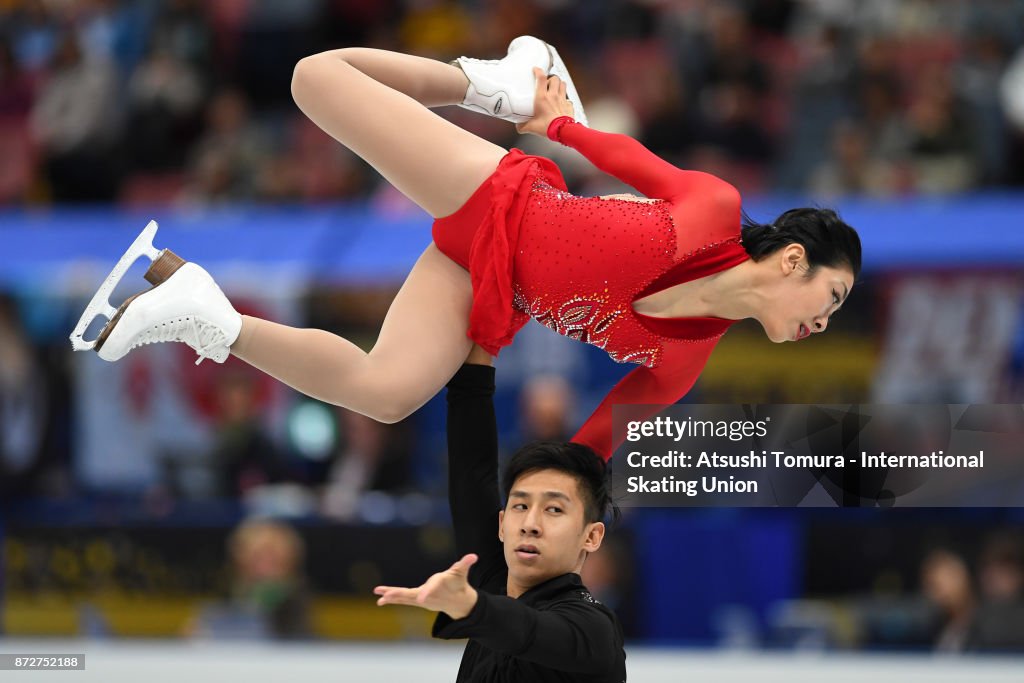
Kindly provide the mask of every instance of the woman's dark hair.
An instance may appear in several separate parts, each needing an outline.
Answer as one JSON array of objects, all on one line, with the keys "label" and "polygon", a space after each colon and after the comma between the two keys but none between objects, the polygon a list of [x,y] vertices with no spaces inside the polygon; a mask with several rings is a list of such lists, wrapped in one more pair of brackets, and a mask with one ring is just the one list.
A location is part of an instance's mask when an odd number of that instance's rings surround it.
[{"label": "woman's dark hair", "polygon": [[585,523],[600,522],[609,512],[617,522],[619,515],[619,510],[612,500],[610,483],[605,462],[589,447],[571,442],[539,442],[525,446],[515,453],[505,466],[502,477],[502,491],[507,502],[513,483],[524,475],[543,470],[554,470],[571,476],[577,481],[579,490],[583,499]]},{"label": "woman's dark hair", "polygon": [[856,230],[842,220],[834,210],[815,208],[797,208],[786,211],[771,223],[763,224],[755,222],[744,212],[742,218],[742,242],[747,252],[754,261],[759,261],[778,250],[794,243],[802,245],[806,251],[811,270],[820,267],[839,268],[845,266],[851,268],[855,280],[859,278],[861,267],[861,242]]}]

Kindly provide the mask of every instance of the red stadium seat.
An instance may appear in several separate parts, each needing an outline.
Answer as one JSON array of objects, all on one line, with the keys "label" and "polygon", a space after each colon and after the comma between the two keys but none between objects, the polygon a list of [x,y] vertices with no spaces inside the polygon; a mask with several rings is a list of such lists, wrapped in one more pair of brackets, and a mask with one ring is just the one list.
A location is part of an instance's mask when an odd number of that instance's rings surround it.
[{"label": "red stadium seat", "polygon": [[1,117],[0,122],[0,204],[18,203],[27,199],[34,178],[37,159],[37,153],[31,136],[27,117]]},{"label": "red stadium seat", "polygon": [[174,203],[181,198],[184,185],[184,179],[183,174],[176,172],[169,173],[139,174],[127,178],[122,184],[119,200],[122,205],[133,206]]}]

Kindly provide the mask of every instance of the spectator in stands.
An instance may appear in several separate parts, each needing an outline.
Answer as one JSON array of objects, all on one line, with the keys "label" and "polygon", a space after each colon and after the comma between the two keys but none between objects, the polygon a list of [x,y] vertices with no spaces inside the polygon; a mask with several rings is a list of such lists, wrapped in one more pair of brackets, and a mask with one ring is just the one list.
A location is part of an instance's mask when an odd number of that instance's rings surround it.
[{"label": "spectator in stands", "polygon": [[978,568],[979,584],[982,599],[995,602],[1017,602],[1024,599],[1024,540],[1017,535],[1006,533],[991,537],[981,555]]},{"label": "spectator in stands", "polygon": [[228,604],[206,606],[185,629],[187,635],[220,639],[235,638],[293,640],[309,638],[312,634],[309,610],[309,597],[303,569],[305,551],[303,541],[291,527],[274,521],[247,521],[236,529],[227,541],[232,573],[231,595]]},{"label": "spectator in stands", "polygon": [[962,651],[966,645],[975,609],[975,598],[968,569],[965,562],[959,555],[947,550],[935,550],[927,556],[921,566],[921,579],[924,596],[938,611],[935,627],[934,648],[943,651]]},{"label": "spectator in stands", "polygon": [[121,0],[90,0],[66,4],[61,19],[74,21],[81,48],[87,60],[95,60],[113,64],[120,75],[125,75],[135,68],[146,48],[146,39],[149,28],[149,13],[136,2],[125,2]]},{"label": "spectator in stands", "polygon": [[36,360],[34,351],[23,329],[15,302],[7,295],[0,295],[0,501],[33,493],[37,479],[41,473],[43,444],[48,423],[49,406],[43,372]]},{"label": "spectator in stands", "polygon": [[32,145],[28,115],[33,105],[34,90],[32,81],[15,57],[10,39],[0,30],[0,205],[23,203],[30,198],[36,174],[35,153]]},{"label": "spectator in stands", "polygon": [[922,192],[944,194],[963,191],[974,185],[978,175],[975,137],[968,118],[953,89],[949,71],[945,66],[935,65],[926,69],[919,79],[917,96],[909,111],[909,149],[917,189]]},{"label": "spectator in stands", "polygon": [[[823,161],[823,151],[828,150],[835,126],[839,121],[852,116],[851,87],[856,60],[852,37],[838,25],[828,23],[818,24],[813,22],[808,28],[803,29],[792,43],[780,43],[793,46],[791,74],[793,92],[788,98],[774,91],[772,97],[780,115],[780,129],[785,130],[785,154],[780,155],[780,166],[776,173],[774,187],[779,188],[793,188],[814,184],[809,175]],[[778,47],[768,47],[769,52],[783,52]]]},{"label": "spectator in stands", "polygon": [[751,26],[756,30],[778,36],[783,36],[787,34],[796,15],[799,3],[794,0],[749,0],[747,4],[749,8],[748,13]]},{"label": "spectator in stands", "polygon": [[712,92],[711,105],[705,113],[707,124],[703,137],[704,143],[720,150],[732,161],[759,165],[765,165],[774,158],[774,145],[764,128],[759,112],[762,108],[758,92],[747,83],[731,82],[716,86]]},{"label": "spectator in stands", "polygon": [[[737,7],[726,4],[709,9],[709,28],[706,64],[696,75],[694,83],[702,91],[703,115],[706,125],[702,135],[703,143],[717,149],[730,161],[753,165],[751,170],[760,171],[757,167],[770,161],[774,154],[774,146],[764,127],[763,107],[770,84],[768,73],[753,52],[753,42],[748,19],[745,13]],[[735,173],[725,172],[726,178],[748,188],[751,184]]]},{"label": "spectator in stands", "polygon": [[215,473],[217,495],[227,498],[236,498],[259,486],[279,482],[287,478],[287,471],[281,451],[263,426],[263,416],[259,414],[254,390],[255,380],[250,370],[238,366],[218,374],[215,388],[219,413],[213,449],[210,455],[210,461]]},{"label": "spectator in stands", "polygon": [[[81,121],[95,121],[93,107],[137,98],[163,67],[142,59],[143,45],[153,45],[192,74],[172,91],[191,101],[196,75],[205,89],[215,82],[237,83],[257,109],[253,128],[273,131],[286,98],[293,61],[330,43],[363,43],[444,57],[498,48],[514,35],[541,31],[564,46],[589,102],[595,103],[598,79],[605,78],[641,127],[631,133],[673,163],[703,168],[748,190],[834,187],[852,183],[835,182],[834,127],[847,118],[864,131],[868,158],[885,164],[888,171],[869,190],[947,192],[983,185],[1022,182],[1024,163],[1024,58],[1011,57],[1021,46],[1020,9],[1002,2],[972,4],[923,2],[750,0],[742,3],[532,5],[512,2],[475,4],[462,0],[436,0],[414,3],[203,3],[198,1],[54,3],[28,0],[0,5],[0,36],[7,35],[22,76],[33,85],[46,82],[47,68],[69,32],[82,40],[90,73],[115,60],[122,71],[119,85],[101,88],[81,81],[76,89],[89,92]],[[271,201],[365,197],[375,191],[375,176],[357,165],[331,174],[331,161],[323,154],[308,168],[295,160],[307,155],[299,136],[282,134],[283,151],[269,149],[265,133],[261,153],[239,165],[238,149],[196,144],[203,128],[214,137],[216,123],[191,121],[185,134],[146,107],[123,153],[136,153],[143,176],[122,191],[126,202],[179,195],[182,179],[162,171],[177,169],[187,157],[192,182],[184,197],[200,202],[264,199]],[[105,135],[90,137],[93,174],[80,174],[84,150],[40,134],[45,154],[26,158],[19,178],[46,176],[53,186],[51,201],[102,199],[115,194],[120,158]],[[20,79],[12,85],[0,45],[0,110],[25,107],[26,91]],[[469,125],[456,114],[457,123],[505,148],[519,144],[477,116]],[[620,188],[595,187],[561,157],[570,183],[590,194],[616,193]],[[635,54],[663,50],[668,74],[636,67]],[[0,201],[15,202],[39,192],[3,192]],[[650,89],[662,99],[636,98],[631,90]],[[597,107],[595,113],[602,129],[616,130]],[[34,110],[40,106],[49,89],[37,88]],[[829,164],[832,180],[811,179]],[[953,74],[935,78],[930,73],[939,65]],[[108,128],[119,129],[116,116],[103,116]],[[921,85],[920,93],[906,92],[906,85]],[[853,143],[844,131],[838,144]]]},{"label": "spectator in stands", "polygon": [[285,524],[268,521],[246,522],[235,531],[229,541],[235,573],[235,580],[232,590],[234,602],[239,605],[252,608],[267,621],[271,635],[281,639],[296,639],[310,636],[308,597],[303,576],[304,544],[296,532]]},{"label": "spectator in stands", "polygon": [[57,23],[46,3],[41,0],[27,0],[19,5],[16,3],[6,16],[3,16],[6,32],[12,39],[17,60],[30,75],[36,76],[48,69],[59,42],[59,31]]},{"label": "spectator in stands", "polygon": [[246,95],[236,88],[228,87],[217,92],[209,104],[206,114],[206,130],[194,149],[190,166],[191,182],[186,191],[186,199],[190,201],[213,203],[244,199],[252,196],[258,171],[271,152],[270,143],[251,113]]},{"label": "spectator in stands", "polygon": [[27,115],[31,109],[34,95],[31,81],[15,57],[10,40],[6,35],[0,32],[0,117],[22,117]]},{"label": "spectator in stands", "polygon": [[519,441],[524,443],[534,441],[567,441],[571,435],[572,408],[575,403],[575,395],[566,378],[560,375],[549,374],[532,376],[523,384],[521,398],[521,414],[524,423],[522,437]]},{"label": "spectator in stands", "polygon": [[1024,540],[1018,534],[1002,533],[991,537],[982,551],[978,565],[978,578],[981,603],[977,611],[969,636],[968,645],[972,650],[987,651],[999,650],[1019,652],[1024,649]]},{"label": "spectator in stands", "polygon": [[581,579],[595,598],[614,612],[622,625],[624,634],[627,639],[637,635],[637,602],[633,593],[633,549],[622,539],[623,530],[617,529],[615,534],[606,536],[599,550],[589,555],[580,573]]},{"label": "spectator in stands", "polygon": [[891,164],[870,156],[870,146],[864,128],[852,120],[844,120],[836,124],[833,130],[830,158],[816,168],[810,179],[809,188],[814,194],[825,197],[834,197],[846,194],[860,194],[882,196],[890,194],[897,185],[896,168]]},{"label": "spectator in stands", "polygon": [[32,110],[32,122],[36,139],[42,148],[44,169],[53,199],[58,202],[111,201],[116,197],[119,171],[116,151],[120,133],[117,77],[113,66],[103,59],[84,59],[74,32],[67,30],[61,36],[50,73]]},{"label": "spectator in stands", "polygon": [[294,62],[319,48],[318,36],[322,2],[313,0],[292,1],[288,2],[250,2],[246,4],[240,32],[237,61],[232,76],[244,91],[251,102],[258,108],[289,107],[289,86]]},{"label": "spectator in stands", "polygon": [[356,200],[367,195],[371,183],[358,157],[342,146],[323,144],[322,132],[305,117],[296,116],[288,123],[283,151],[263,160],[257,172],[256,191],[260,201],[319,201]]},{"label": "spectator in stands", "polygon": [[179,58],[163,42],[154,42],[146,59],[134,70],[128,84],[128,104],[129,118],[128,129],[132,131],[132,142],[128,147],[134,169],[142,171],[154,171],[180,168],[184,165],[186,152],[200,130],[202,97],[204,93],[200,74],[193,66]]},{"label": "spectator in stands", "polygon": [[980,180],[988,184],[998,184],[1006,181],[1009,152],[1009,134],[1007,118],[1001,107],[999,93],[1000,79],[1010,58],[1007,42],[996,30],[977,30],[967,38],[964,57],[954,68],[957,92],[963,99],[965,110],[970,119],[971,129],[978,135],[977,148],[978,155],[977,162],[982,172]]},{"label": "spectator in stands", "polygon": [[856,114],[865,127],[868,139],[871,143],[870,156],[892,163],[904,160],[907,153],[906,140],[909,134],[902,112],[903,88],[898,76],[893,42],[883,37],[872,37],[861,41],[857,55],[857,66],[853,78]]},{"label": "spectator in stands", "polygon": [[701,141],[703,131],[700,117],[691,99],[691,95],[685,90],[679,80],[666,66],[666,73],[657,73],[656,82],[649,87],[648,106],[642,129],[639,138],[644,145],[663,158],[680,166],[686,166],[686,157],[694,145]]},{"label": "spectator in stands", "polygon": [[357,518],[361,496],[368,491],[380,491],[388,493],[402,493],[411,485],[411,447],[405,438],[404,425],[385,425],[350,410],[338,409],[341,425],[342,447],[332,463],[323,496],[322,509],[327,516],[346,521]]},{"label": "spectator in stands", "polygon": [[747,14],[739,7],[730,3],[718,3],[708,9],[706,61],[702,70],[696,74],[695,86],[714,89],[725,85],[744,86],[756,96],[764,94],[770,86],[769,77],[761,61],[757,59],[753,51],[753,38]]},{"label": "spectator in stands", "polygon": [[184,63],[208,75],[214,64],[215,33],[204,3],[199,0],[168,0],[163,2],[153,27],[151,39],[154,46],[175,61]]}]

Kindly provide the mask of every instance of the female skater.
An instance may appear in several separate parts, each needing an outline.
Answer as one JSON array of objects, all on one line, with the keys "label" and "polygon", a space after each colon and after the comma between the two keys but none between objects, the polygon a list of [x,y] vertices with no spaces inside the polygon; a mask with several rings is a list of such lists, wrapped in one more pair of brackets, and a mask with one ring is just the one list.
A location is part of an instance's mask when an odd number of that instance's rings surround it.
[{"label": "female skater", "polygon": [[[113,309],[98,292],[82,321],[99,307],[111,320],[95,343],[102,358],[115,361],[136,346],[157,341],[185,341],[203,356],[221,362],[231,353],[309,396],[391,423],[406,417],[439,391],[458,369],[475,341],[495,356],[530,317],[562,334],[606,350],[614,361],[639,365],[615,387],[574,438],[607,459],[612,455],[611,404],[668,405],[681,399],[692,386],[721,335],[738,319],[756,318],[773,342],[795,341],[825,330],[829,319],[847,297],[860,268],[860,238],[830,210],[790,209],[770,224],[742,224],[739,193],[730,185],[706,173],[676,169],[629,137],[589,129],[574,89],[555,51],[535,37],[515,39],[505,59],[489,62],[462,58],[451,64],[363,47],[334,50],[302,59],[295,68],[291,92],[309,119],[360,156],[434,218],[433,237],[394,300],[374,347],[368,354],[341,337],[319,330],[294,328],[237,314],[205,271],[149,244],[121,260],[144,253],[155,261],[146,278],[156,286]],[[435,115],[428,108],[455,104],[517,122],[519,132],[546,136],[580,152],[603,171],[631,185],[647,197],[582,198],[568,193],[558,167],[546,159],[500,148]],[[75,348],[92,348],[79,331]]]}]

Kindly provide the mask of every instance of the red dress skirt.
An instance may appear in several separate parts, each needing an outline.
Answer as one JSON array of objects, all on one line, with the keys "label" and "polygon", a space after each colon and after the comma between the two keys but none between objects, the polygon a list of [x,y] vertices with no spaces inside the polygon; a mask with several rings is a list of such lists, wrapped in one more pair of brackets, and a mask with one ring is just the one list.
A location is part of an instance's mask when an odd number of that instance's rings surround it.
[{"label": "red dress skirt", "polygon": [[511,344],[514,335],[529,321],[529,316],[513,306],[513,263],[521,225],[533,184],[539,178],[556,188],[567,190],[559,168],[550,159],[528,155],[514,148],[502,159],[494,172],[454,214],[435,220],[432,231],[433,240],[441,252],[470,272],[473,290],[473,299],[467,335],[492,355],[497,355],[501,347]]}]

